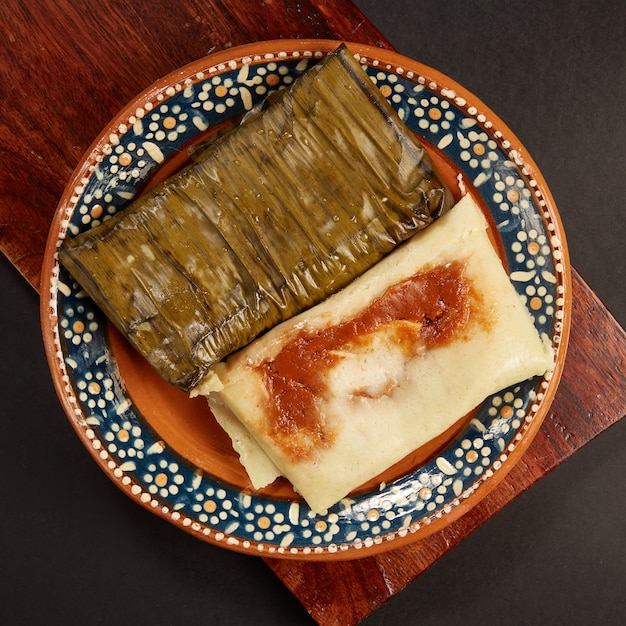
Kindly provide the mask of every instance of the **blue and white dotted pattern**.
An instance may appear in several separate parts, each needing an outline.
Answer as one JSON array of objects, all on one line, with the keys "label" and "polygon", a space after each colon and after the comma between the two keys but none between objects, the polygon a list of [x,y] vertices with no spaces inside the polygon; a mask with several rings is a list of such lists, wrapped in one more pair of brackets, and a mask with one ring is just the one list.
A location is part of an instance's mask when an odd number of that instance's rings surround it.
[{"label": "blue and white dotted pattern", "polygon": [[[274,500],[244,493],[186,463],[167,447],[138,414],[127,395],[108,346],[102,313],[63,269],[56,265],[50,302],[58,314],[57,337],[58,360],[74,410],[84,430],[84,437],[112,473],[144,504],[158,510],[174,522],[216,542],[265,554],[312,554],[364,548],[407,535],[449,513],[501,467],[535,416],[551,377],[522,383],[487,400],[464,433],[432,462],[374,492],[342,501],[325,515],[313,515],[303,502]],[[386,66],[375,59],[360,58],[367,72],[408,126],[448,156],[481,195],[491,211],[502,238],[512,280],[533,315],[538,330],[557,346],[563,330],[564,287],[561,243],[540,191],[507,141],[482,114],[457,95],[401,67]],[[243,58],[196,73],[166,88],[136,108],[92,155],[89,174],[82,179],[65,210],[59,241],[96,225],[122,208],[139,192],[153,170],[206,129],[249,110],[272,90],[288,85],[325,54],[314,50]]]}]

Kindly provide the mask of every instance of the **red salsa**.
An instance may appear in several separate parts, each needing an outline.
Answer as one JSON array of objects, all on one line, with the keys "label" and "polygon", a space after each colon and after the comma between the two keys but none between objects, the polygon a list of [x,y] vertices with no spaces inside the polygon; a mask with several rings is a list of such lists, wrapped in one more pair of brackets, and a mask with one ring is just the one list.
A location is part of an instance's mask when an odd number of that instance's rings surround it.
[{"label": "red salsa", "polygon": [[388,288],[380,297],[354,317],[336,325],[310,332],[303,331],[281,349],[277,355],[259,366],[269,398],[269,436],[294,460],[310,458],[317,449],[330,446],[334,434],[328,430],[318,404],[327,392],[326,377],[328,370],[342,358],[337,351],[367,338],[367,334],[394,323],[394,338],[408,358],[415,356],[422,350],[444,345],[466,326],[470,313],[470,283],[465,275],[463,263],[455,261],[424,271]]}]

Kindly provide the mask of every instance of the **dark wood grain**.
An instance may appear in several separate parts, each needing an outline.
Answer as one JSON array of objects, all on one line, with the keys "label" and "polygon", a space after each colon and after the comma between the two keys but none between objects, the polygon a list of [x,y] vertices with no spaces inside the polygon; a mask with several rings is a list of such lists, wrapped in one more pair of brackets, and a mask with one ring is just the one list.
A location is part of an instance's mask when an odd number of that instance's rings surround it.
[{"label": "dark wood grain", "polygon": [[[203,0],[135,2],[116,0],[82,3],[65,0],[4,0],[0,5],[0,20],[4,39],[0,53],[0,248],[36,290],[39,286],[40,270],[48,229],[56,204],[72,171],[101,129],[127,101],[165,74],[212,51],[258,40],[299,37],[345,39],[392,48],[349,0],[314,0],[297,2],[286,0]],[[552,409],[531,448],[503,482],[473,510],[446,529],[416,544],[393,552],[356,561],[323,564],[288,561],[267,561],[271,568],[320,624],[355,624],[403,588],[519,494],[626,413],[623,382],[626,343],[625,334],[575,271],[572,335],[563,380]]]}]

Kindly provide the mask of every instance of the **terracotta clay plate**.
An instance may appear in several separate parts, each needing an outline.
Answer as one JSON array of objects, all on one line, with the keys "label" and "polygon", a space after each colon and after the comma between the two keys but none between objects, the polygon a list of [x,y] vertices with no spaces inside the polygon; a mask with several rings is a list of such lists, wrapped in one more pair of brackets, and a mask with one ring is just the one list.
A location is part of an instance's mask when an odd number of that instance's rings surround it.
[{"label": "terracotta clay plate", "polygon": [[56,252],[64,237],[72,237],[121,210],[141,192],[185,164],[188,147],[251,108],[273,90],[289,84],[340,44],[334,41],[281,40],[233,48],[198,61],[162,79],[119,113],[84,156],[61,200],[50,233],[42,276],[42,324],[48,358],[58,395],[77,434],[109,477],[135,501],[199,538],[230,549],[265,556],[305,559],[347,559],[385,550],[422,538],[458,518],[500,481],[531,442],[552,402],[564,363],[570,316],[571,293],[567,250],[558,213],[543,178],[517,138],[483,103],[444,75],[398,54],[357,44],[347,44],[406,124],[423,138],[440,171],[457,196],[471,192],[491,223],[491,236],[515,286],[531,312],[537,328],[556,351],[554,372],[498,392],[436,440],[403,460],[322,515],[314,515],[283,479],[261,491],[253,491],[227,436],[216,425],[203,399],[192,400],[160,379],[125,342],[57,260]]}]

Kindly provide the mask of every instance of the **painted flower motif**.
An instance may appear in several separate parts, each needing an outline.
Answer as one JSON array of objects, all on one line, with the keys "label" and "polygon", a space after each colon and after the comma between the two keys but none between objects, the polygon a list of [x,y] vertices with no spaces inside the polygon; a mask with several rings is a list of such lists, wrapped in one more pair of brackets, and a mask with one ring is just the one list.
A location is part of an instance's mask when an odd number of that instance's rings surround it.
[{"label": "painted flower motif", "polygon": [[530,209],[531,205],[531,192],[525,185],[524,181],[520,177],[510,174],[506,175],[502,175],[498,172],[494,172],[494,182],[495,191],[492,196],[492,200],[501,211],[505,212],[509,212],[513,215],[517,215]]},{"label": "painted flower motif", "polygon": [[[440,141],[439,137],[449,132],[455,119],[456,115],[450,107],[450,102],[435,95],[430,95],[423,93],[415,102],[413,112],[414,116],[418,118],[418,128],[423,132],[433,136],[429,138],[434,142]],[[424,88],[420,86],[413,91],[419,94]]]},{"label": "painted flower motif", "polygon": [[[105,432],[104,437],[108,443],[107,448],[109,453],[117,455],[118,458],[122,460],[129,458],[143,458],[143,453],[144,443],[142,437],[142,428],[129,420],[125,420],[121,422],[111,422],[110,429]],[[104,387],[110,389],[114,383],[109,379],[105,379],[104,383]]]},{"label": "painted flower motif", "polygon": [[61,322],[61,327],[66,340],[75,346],[79,346],[82,344],[89,344],[93,338],[93,333],[98,330],[98,326],[97,322],[93,321],[93,314],[85,320],[82,314],[84,310],[80,310],[80,306],[75,307],[69,306],[64,309],[64,316]]},{"label": "painted flower motif", "polygon": [[516,432],[520,427],[522,421],[526,415],[524,400],[518,395],[519,391],[519,386],[512,391],[508,391],[502,395],[498,394],[492,397],[490,406],[487,409],[487,414],[490,419],[485,435],[485,439],[488,438],[493,441],[493,445],[497,447],[502,451],[505,445],[503,437],[507,436],[511,432]]},{"label": "painted flower motif", "polygon": [[455,449],[453,454],[457,459],[455,466],[461,472],[463,477],[468,477],[481,475],[492,462],[492,446],[486,442],[493,438],[493,434],[486,432],[480,436],[464,438],[460,443],[459,447]]},{"label": "painted flower motif", "polygon": [[148,486],[148,492],[152,495],[158,495],[164,498],[170,498],[178,495],[181,487],[185,481],[184,475],[179,472],[179,465],[175,462],[169,462],[166,458],[161,458],[158,462],[149,464],[147,468],[148,471],[142,476],[143,480]]},{"label": "painted flower motif", "polygon": [[[152,112],[148,117],[147,130],[149,131],[144,135],[147,140],[159,142],[176,142],[179,138],[179,136],[185,134],[188,130],[187,122],[189,117],[187,112],[181,110],[181,105],[176,105],[170,106],[166,104],[162,104],[157,110]],[[128,164],[131,164],[127,157]]]},{"label": "painted flower motif", "polygon": [[339,516],[335,513],[329,515],[324,519],[317,519],[314,523],[314,528],[316,533],[311,540],[314,545],[319,545],[323,543],[331,543],[340,530],[339,524],[338,526]]},{"label": "painted flower motif", "polygon": [[464,135],[460,131],[458,135],[458,140],[461,151],[459,156],[469,167],[475,169],[490,170],[499,159],[496,142],[488,136],[486,132],[482,131],[471,130]]}]

